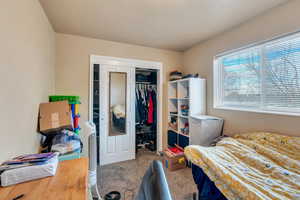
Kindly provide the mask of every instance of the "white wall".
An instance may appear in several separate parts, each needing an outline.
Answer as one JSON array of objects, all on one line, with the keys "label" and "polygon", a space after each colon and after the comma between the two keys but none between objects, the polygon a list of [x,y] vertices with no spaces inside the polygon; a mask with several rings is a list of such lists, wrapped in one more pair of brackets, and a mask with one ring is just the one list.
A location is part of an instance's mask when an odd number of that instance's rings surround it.
[{"label": "white wall", "polygon": [[273,9],[263,15],[257,17],[231,30],[221,34],[207,41],[197,45],[190,49],[184,52],[184,66],[183,71],[187,73],[193,73],[197,72],[203,77],[207,78],[207,106],[208,114],[223,117],[225,120],[225,133],[232,134],[240,132],[255,131],[270,131],[282,133],[290,135],[296,135],[300,136],[300,117],[293,117],[277,115],[252,113],[246,112],[221,110],[213,108],[213,57],[222,52],[240,47],[249,44],[270,38],[282,34],[295,31],[300,29],[300,0],[293,0],[288,3]]},{"label": "white wall", "polygon": [[1,1],[0,14],[0,24],[1,28],[0,35],[0,128],[0,162],[16,155],[27,153],[37,153],[39,144],[39,134],[36,132],[39,103],[48,100],[48,95],[54,92],[55,34],[44,13],[38,0],[28,0],[24,1],[14,0],[5,0]]},{"label": "white wall", "polygon": [[163,105],[163,120],[164,138],[163,136],[164,145],[166,145],[167,119],[167,81],[168,75],[171,70],[180,68],[182,65],[182,53],[178,52],[152,48],[109,41],[89,38],[79,36],[63,34],[56,34],[56,65],[55,82],[56,94],[78,95],[82,98],[82,103],[79,110],[81,114],[81,124],[87,120],[88,120],[89,86],[89,67],[90,55],[96,55],[117,57],[161,62],[163,63],[163,70],[164,78],[163,82],[164,86],[163,96],[164,100]]}]

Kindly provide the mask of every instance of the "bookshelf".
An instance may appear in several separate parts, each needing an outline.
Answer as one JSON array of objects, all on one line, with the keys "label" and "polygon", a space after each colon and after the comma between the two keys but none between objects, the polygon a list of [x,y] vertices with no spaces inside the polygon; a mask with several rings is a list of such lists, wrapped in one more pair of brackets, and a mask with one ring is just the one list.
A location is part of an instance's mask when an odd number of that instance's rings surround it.
[{"label": "bookshelf", "polygon": [[187,78],[174,81],[170,81],[168,84],[168,145],[173,146],[176,144],[183,148],[190,144],[190,139],[189,126],[190,116],[195,115],[205,115],[206,111],[206,80],[201,78]]}]

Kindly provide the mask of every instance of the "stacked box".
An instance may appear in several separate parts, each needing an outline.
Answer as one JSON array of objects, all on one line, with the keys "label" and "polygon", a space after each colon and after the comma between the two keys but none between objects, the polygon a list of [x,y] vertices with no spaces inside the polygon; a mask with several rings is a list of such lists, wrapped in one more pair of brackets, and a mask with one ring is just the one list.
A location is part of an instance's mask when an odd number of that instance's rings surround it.
[{"label": "stacked box", "polygon": [[54,96],[49,96],[49,101],[52,102],[61,101],[65,101],[67,100],[70,106],[70,109],[72,113],[73,127],[73,131],[77,134],[79,134],[81,129],[79,125],[79,121],[80,117],[79,111],[80,97],[78,96],[70,96],[56,95],[52,95]]}]

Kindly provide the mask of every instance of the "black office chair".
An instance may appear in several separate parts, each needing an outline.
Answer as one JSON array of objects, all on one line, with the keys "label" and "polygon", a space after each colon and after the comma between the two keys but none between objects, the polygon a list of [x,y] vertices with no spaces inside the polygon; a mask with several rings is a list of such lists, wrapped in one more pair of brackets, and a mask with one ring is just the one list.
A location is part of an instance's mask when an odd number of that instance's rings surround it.
[{"label": "black office chair", "polygon": [[151,163],[151,164],[144,176],[137,195],[135,200],[172,200],[172,199],[168,185],[163,168],[162,163],[156,160]]}]

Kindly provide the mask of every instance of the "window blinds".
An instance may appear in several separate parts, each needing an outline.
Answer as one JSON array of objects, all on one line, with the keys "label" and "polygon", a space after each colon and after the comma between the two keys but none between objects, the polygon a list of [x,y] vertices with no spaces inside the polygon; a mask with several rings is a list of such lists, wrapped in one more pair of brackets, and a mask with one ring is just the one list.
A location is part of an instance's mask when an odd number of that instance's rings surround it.
[{"label": "window blinds", "polygon": [[263,50],[263,56],[264,60],[263,63],[262,78],[263,76],[262,84],[263,106],[269,109],[289,110],[293,111],[293,109],[299,112],[300,106],[300,37],[294,39],[283,41],[276,42],[272,44],[266,44]]},{"label": "window blinds", "polygon": [[293,35],[274,40],[229,54],[217,58],[217,69],[214,73],[219,73],[217,76],[217,83],[214,87],[221,87],[216,89],[217,93],[217,103],[216,107],[225,107],[250,109],[266,111],[273,111],[295,113],[300,113],[300,34]]}]

